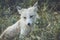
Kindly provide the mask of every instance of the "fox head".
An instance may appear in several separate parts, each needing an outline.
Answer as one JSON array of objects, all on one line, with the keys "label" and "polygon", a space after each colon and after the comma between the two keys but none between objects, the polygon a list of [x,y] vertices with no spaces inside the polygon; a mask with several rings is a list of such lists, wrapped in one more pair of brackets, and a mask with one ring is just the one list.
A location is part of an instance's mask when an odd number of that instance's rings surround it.
[{"label": "fox head", "polygon": [[[38,18],[37,10],[38,11],[37,5],[37,1],[33,6],[25,9],[22,8],[22,10],[19,6],[18,11],[20,15],[21,13],[21,17],[20,17],[23,21],[25,24],[26,25],[30,26],[33,25],[36,20],[36,18]],[[19,8],[20,8],[20,9],[19,10]]]}]

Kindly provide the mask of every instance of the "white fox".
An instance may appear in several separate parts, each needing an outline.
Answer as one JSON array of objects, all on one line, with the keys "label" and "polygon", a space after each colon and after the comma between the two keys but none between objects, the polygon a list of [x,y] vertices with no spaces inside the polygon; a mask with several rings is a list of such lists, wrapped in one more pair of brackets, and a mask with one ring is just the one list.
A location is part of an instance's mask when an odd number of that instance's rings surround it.
[{"label": "white fox", "polygon": [[[20,10],[20,9],[18,9],[19,14],[21,14],[20,20],[17,21],[15,24],[13,24],[12,26],[10,26],[0,35],[0,38],[1,40],[12,40],[15,36],[19,35],[21,37],[21,36],[27,36],[32,30],[34,26],[35,21],[35,23],[38,16],[37,16],[38,14],[37,14],[38,8],[37,8],[37,3],[33,5],[35,5],[26,9],[22,9]],[[20,35],[19,35],[20,34]]]}]

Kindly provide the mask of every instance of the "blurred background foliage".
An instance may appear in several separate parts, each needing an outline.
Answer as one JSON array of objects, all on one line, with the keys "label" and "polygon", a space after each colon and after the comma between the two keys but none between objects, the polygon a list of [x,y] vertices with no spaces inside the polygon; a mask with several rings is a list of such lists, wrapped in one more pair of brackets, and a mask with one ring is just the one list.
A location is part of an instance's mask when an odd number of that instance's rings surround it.
[{"label": "blurred background foliage", "polygon": [[[60,0],[4,0],[0,0],[0,34],[9,26],[13,24],[20,19],[20,16],[17,11],[16,6],[19,6],[23,8],[28,8],[28,7],[33,5],[36,1],[38,1],[38,6],[39,4],[38,10],[39,8],[38,14],[40,15],[40,19],[37,19],[37,24],[35,24],[35,27],[33,32],[29,34],[31,35],[27,38],[24,39],[27,40],[60,40]],[[15,40],[17,39],[16,37]]]}]

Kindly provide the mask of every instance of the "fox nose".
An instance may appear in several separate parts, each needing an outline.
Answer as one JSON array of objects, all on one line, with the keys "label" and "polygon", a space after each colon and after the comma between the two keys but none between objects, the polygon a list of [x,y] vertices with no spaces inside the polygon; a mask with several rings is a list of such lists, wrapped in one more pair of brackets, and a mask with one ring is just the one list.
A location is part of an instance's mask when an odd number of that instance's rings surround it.
[{"label": "fox nose", "polygon": [[30,26],[30,23],[27,24]]}]

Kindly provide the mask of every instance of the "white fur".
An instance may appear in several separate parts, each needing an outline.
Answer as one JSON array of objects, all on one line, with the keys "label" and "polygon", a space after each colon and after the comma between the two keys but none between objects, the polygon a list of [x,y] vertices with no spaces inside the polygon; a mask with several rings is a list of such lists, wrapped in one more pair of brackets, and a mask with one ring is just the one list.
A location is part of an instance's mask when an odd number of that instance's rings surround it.
[{"label": "white fur", "polygon": [[[21,35],[26,36],[31,32],[35,22],[37,17],[37,5],[36,7],[34,6],[32,7],[30,7],[26,9],[22,9],[20,10],[18,9],[19,14],[21,14],[21,19],[11,26],[10,26],[1,34],[0,38],[4,40],[6,39],[7,40],[7,38],[10,39],[14,38],[16,36],[20,33],[20,38],[21,36]],[[30,26],[27,24],[30,23]],[[29,17],[32,16],[31,18]],[[25,19],[23,18],[26,17]]]}]

